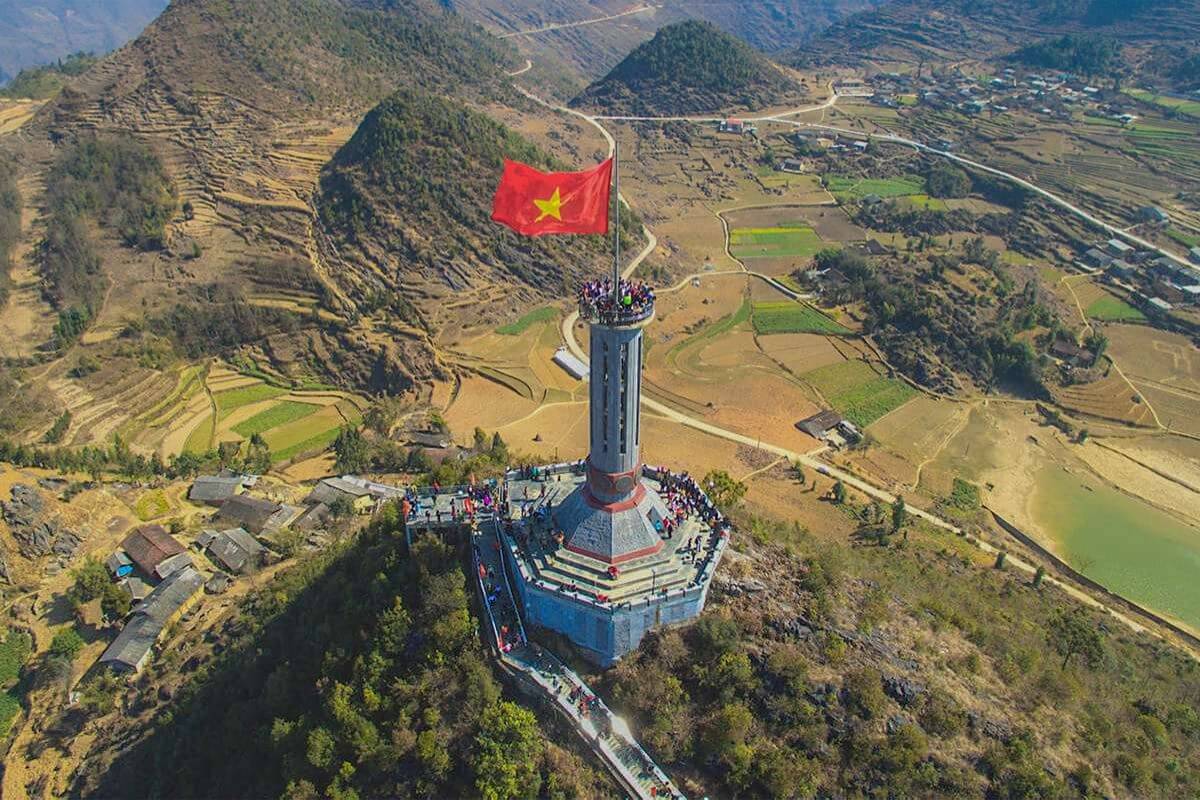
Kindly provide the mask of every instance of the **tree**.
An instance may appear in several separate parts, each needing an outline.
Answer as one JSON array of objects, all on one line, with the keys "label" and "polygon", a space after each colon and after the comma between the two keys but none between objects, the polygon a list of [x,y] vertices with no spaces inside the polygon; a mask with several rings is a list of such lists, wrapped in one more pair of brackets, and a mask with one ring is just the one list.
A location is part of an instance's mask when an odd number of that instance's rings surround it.
[{"label": "tree", "polygon": [[940,162],[931,168],[926,177],[927,189],[930,196],[940,198],[961,198],[967,196],[971,190],[972,184],[970,177],[963,169],[942,162]]},{"label": "tree", "polygon": [[1036,569],[1032,582],[1033,588],[1040,588],[1044,580],[1046,573],[1045,567],[1040,565]]},{"label": "tree", "polygon": [[891,508],[891,527],[892,533],[898,532],[906,525],[908,517],[907,507],[905,502],[903,496],[898,495],[893,502]]},{"label": "tree", "polygon": [[101,596],[101,607],[104,614],[111,620],[122,619],[128,614],[131,608],[131,597],[119,584],[108,582],[102,591]]},{"label": "tree", "polygon": [[743,483],[732,478],[726,470],[715,470],[710,472],[704,477],[703,485],[711,500],[717,505],[723,508],[731,508],[737,505],[745,495],[748,487]]},{"label": "tree", "polygon": [[369,464],[369,445],[362,433],[357,427],[349,426],[344,426],[340,431],[334,443],[334,449],[336,456],[336,467],[340,472],[349,473],[356,473],[364,471]]},{"label": "tree", "polygon": [[801,462],[797,461],[792,463],[793,474],[795,478],[800,485],[804,485],[806,481],[806,476]]},{"label": "tree", "polygon": [[107,587],[112,583],[108,571],[100,561],[93,557],[89,557],[76,570],[71,571],[75,581],[69,593],[70,599],[77,605],[88,602],[102,595]]},{"label": "tree", "polygon": [[484,712],[476,738],[473,766],[476,777],[475,785],[482,800],[509,800],[537,797],[541,783],[538,762],[540,743],[536,721],[532,712],[510,701],[500,701],[488,707]]},{"label": "tree", "polygon": [[833,490],[833,497],[835,502],[840,505],[845,503],[847,497],[847,493],[845,485],[842,480],[838,479],[834,485]]},{"label": "tree", "polygon": [[1071,612],[1062,612],[1051,621],[1048,631],[1048,639],[1059,655],[1063,656],[1062,669],[1065,670],[1074,655],[1081,655],[1090,667],[1097,667],[1102,660],[1104,653],[1103,637],[1082,609],[1077,609]]},{"label": "tree", "polygon": [[80,636],[73,627],[62,629],[55,634],[52,640],[49,651],[51,656],[65,659],[69,662],[73,660],[85,644],[81,636]]}]

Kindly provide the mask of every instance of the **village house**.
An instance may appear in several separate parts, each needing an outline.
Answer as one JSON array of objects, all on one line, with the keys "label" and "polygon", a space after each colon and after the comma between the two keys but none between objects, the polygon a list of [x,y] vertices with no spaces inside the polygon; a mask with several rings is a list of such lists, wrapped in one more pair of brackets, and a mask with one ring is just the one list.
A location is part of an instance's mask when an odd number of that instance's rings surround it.
[{"label": "village house", "polygon": [[181,617],[193,603],[205,581],[202,575],[192,568],[185,568],[174,573],[156,587],[134,610],[130,620],[101,656],[98,663],[120,673],[137,673],[143,668],[155,644],[166,628]]},{"label": "village house", "polygon": [[1193,263],[1200,264],[1200,246],[1190,248],[1189,253],[1189,258]]},{"label": "village house", "polygon": [[1115,260],[1112,256],[1096,248],[1092,248],[1084,253],[1082,260],[1086,266],[1096,269],[1105,269]]},{"label": "village house", "polygon": [[112,554],[106,559],[105,564],[109,571],[115,579],[120,579],[128,576],[133,572],[134,568],[133,562],[124,551],[118,550]]},{"label": "village house", "polygon": [[193,566],[192,558],[185,552],[181,552],[165,559],[156,566],[153,575],[161,581],[174,573],[183,569]]},{"label": "village house", "polygon": [[247,574],[256,570],[265,563],[269,551],[244,529],[236,528],[219,533],[207,546],[207,553],[215,562],[228,571],[237,574]]},{"label": "village house", "polygon": [[818,440],[827,442],[835,447],[839,447],[856,442],[861,438],[861,433],[858,428],[835,411],[825,410],[794,424],[796,428]]},{"label": "village house", "polygon": [[297,517],[302,513],[302,509],[261,498],[240,495],[231,499],[223,504],[214,519],[219,522],[232,528],[240,527],[256,535],[272,532],[288,526]]},{"label": "village house", "polygon": [[158,577],[156,571],[161,564],[170,558],[184,552],[184,547],[160,525],[148,525],[135,529],[121,544],[122,549],[137,567],[147,576]]},{"label": "village house", "polygon": [[1061,362],[1073,367],[1085,367],[1091,364],[1093,360],[1093,354],[1088,350],[1072,342],[1062,339],[1055,339],[1050,349],[1050,354]]},{"label": "village house", "polygon": [[1168,213],[1160,207],[1152,206],[1145,206],[1138,210],[1138,218],[1141,222],[1160,225],[1164,225],[1170,223],[1170,217]]},{"label": "village house", "polygon": [[1119,239],[1114,238],[1109,240],[1105,245],[1109,254],[1116,258],[1125,258],[1133,252],[1134,248]]},{"label": "village house", "polygon": [[189,491],[188,497],[190,501],[215,506],[219,506],[231,498],[245,491],[245,477],[238,475],[234,476],[217,475],[213,476],[198,476]]},{"label": "village house", "polygon": [[335,503],[346,503],[357,514],[364,514],[369,513],[375,503],[375,499],[369,489],[365,487],[341,478],[334,477],[325,479],[319,482],[305,500],[305,504],[310,505],[321,503],[331,506]]}]

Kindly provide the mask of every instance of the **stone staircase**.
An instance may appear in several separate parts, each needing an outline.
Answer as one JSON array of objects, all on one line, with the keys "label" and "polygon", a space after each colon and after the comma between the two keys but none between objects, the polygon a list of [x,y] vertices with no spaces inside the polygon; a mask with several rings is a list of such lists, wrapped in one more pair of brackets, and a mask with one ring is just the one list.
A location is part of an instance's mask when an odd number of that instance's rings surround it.
[{"label": "stone staircase", "polygon": [[695,574],[690,563],[684,563],[667,548],[658,554],[638,559],[619,565],[616,579],[609,576],[607,564],[564,548],[560,548],[533,561],[537,577],[561,585],[575,584],[585,592],[606,595],[610,602],[617,603],[650,591],[666,591],[686,587]]}]

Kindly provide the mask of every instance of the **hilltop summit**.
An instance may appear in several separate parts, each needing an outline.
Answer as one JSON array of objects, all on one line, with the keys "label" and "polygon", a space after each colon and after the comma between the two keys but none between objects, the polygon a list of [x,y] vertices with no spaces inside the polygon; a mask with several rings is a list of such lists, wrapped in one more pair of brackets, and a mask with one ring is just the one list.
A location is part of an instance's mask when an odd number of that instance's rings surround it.
[{"label": "hilltop summit", "polygon": [[603,79],[592,84],[571,103],[575,106],[598,109],[614,114],[686,114],[763,107],[780,103],[784,98],[798,94],[799,87],[787,78],[780,68],[745,43],[705,22],[690,20],[661,28],[653,38],[635,49]]}]

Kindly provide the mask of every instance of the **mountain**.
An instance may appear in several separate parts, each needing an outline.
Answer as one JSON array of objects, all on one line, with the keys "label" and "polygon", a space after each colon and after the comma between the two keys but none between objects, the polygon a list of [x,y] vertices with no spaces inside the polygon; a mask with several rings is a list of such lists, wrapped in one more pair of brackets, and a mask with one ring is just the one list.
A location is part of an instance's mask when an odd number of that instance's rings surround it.
[{"label": "mountain", "polygon": [[636,48],[604,78],[592,84],[571,102],[573,106],[596,109],[612,114],[659,115],[702,113],[777,105],[800,93],[800,88],[779,68],[751,47],[707,22],[690,20],[660,29],[651,40]]},{"label": "mountain", "polygon": [[[690,19],[706,20],[766,53],[790,50],[847,15],[879,5],[878,0],[690,0],[675,0],[668,4],[632,4],[616,0],[587,0],[566,4],[551,4],[526,0],[446,0],[451,8],[501,34],[549,28],[537,34],[510,39],[537,63],[555,59],[588,82],[603,76],[636,46],[650,39],[659,28]],[[605,20],[594,24],[576,25],[589,20]],[[614,19],[604,19],[616,14],[625,14]]]},{"label": "mountain", "polygon": [[0,85],[12,78],[22,69],[51,62],[80,51],[102,53],[117,49],[137,34],[167,6],[166,0],[69,0],[0,0]]},{"label": "mountain", "polygon": [[415,304],[436,329],[444,326],[449,302],[490,296],[495,289],[504,288],[501,304],[494,298],[468,307],[472,316],[511,311],[513,303],[539,295],[561,297],[586,273],[599,274],[611,249],[604,237],[520,237],[490,221],[491,199],[506,157],[546,168],[567,169],[583,166],[558,164],[547,153],[493,119],[458,102],[415,90],[401,89],[370,112],[354,134],[322,172],[317,206],[324,226],[348,271],[342,282],[364,303],[386,286],[409,309]]},{"label": "mountain", "polygon": [[[427,90],[485,102],[513,100],[502,74],[517,60],[510,48],[433,0],[256,0],[176,0],[137,39],[70,82],[12,142],[31,186],[41,186],[75,142],[134,140],[160,163],[176,199],[158,247],[133,251],[103,231],[94,244],[98,290],[86,319],[71,318],[72,340],[84,325],[100,332],[87,352],[98,357],[113,357],[112,335],[132,321],[171,341],[179,356],[229,355],[244,346],[297,382],[312,378],[379,391],[405,392],[442,373],[424,331],[372,336],[355,325],[363,311],[338,281],[349,275],[317,223],[312,201],[320,170],[353,133],[365,113],[414,75]],[[49,222],[45,216],[34,222],[33,236]],[[41,197],[26,197],[27,206],[44,206]],[[62,315],[71,309],[56,305],[49,312]]]},{"label": "mountain", "polygon": [[1194,0],[1062,0],[1048,3],[1037,0],[900,0],[846,18],[812,41],[779,60],[798,67],[865,64],[913,64],[1004,56],[1022,47],[1075,33],[1114,39],[1124,45],[1132,62],[1157,72],[1180,64],[1200,39],[1200,5]]}]

